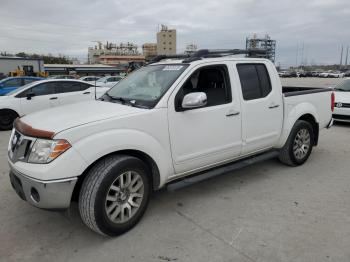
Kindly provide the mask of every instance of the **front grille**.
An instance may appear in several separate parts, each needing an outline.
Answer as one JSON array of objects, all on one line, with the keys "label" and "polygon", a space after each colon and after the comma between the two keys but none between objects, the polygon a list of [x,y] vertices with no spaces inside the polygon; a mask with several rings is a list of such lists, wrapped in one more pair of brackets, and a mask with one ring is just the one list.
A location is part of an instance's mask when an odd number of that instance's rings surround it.
[{"label": "front grille", "polygon": [[15,131],[10,142],[10,150],[9,155],[10,159],[14,162],[21,161],[25,161],[28,159],[31,147],[34,141],[34,139],[32,138],[26,137],[21,134],[17,131]]},{"label": "front grille", "polygon": [[350,122],[350,115],[345,115],[333,114],[333,118],[336,119],[345,120],[349,120]]},{"label": "front grille", "polygon": [[335,107],[342,108],[350,108],[350,103],[335,102]]}]

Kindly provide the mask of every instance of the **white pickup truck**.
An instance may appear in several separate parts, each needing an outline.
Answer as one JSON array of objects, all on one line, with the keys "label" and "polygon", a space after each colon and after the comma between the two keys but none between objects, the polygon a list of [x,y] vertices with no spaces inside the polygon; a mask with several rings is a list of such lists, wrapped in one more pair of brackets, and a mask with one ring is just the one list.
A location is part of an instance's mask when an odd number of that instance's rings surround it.
[{"label": "white pickup truck", "polygon": [[10,167],[10,177],[13,187],[20,197],[36,207],[47,209],[67,209],[73,200],[78,200],[81,217],[87,226],[98,233],[112,236],[120,234],[132,228],[142,217],[146,209],[151,192],[166,186],[176,188],[212,177],[267,157],[278,157],[282,162],[292,166],[302,165],[308,158],[313,147],[317,145],[320,128],[331,127],[334,96],[330,89],[282,87],[275,67],[269,60],[225,56],[208,58],[164,60],[144,67],[132,73],[98,100],[78,103],[34,113],[16,120],[8,148],[8,160]]}]

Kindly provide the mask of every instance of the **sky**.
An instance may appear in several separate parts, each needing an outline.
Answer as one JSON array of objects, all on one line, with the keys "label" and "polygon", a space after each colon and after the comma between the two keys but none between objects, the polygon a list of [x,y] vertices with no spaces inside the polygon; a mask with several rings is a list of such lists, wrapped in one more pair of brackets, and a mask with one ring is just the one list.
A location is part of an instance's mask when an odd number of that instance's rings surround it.
[{"label": "sky", "polygon": [[129,41],[141,45],[146,42],[156,42],[156,33],[160,24],[164,24],[171,28],[177,29],[177,50],[179,54],[184,51],[186,44],[193,43],[197,44],[199,48],[245,48],[245,38],[256,34],[261,37],[268,34],[277,41],[276,52],[276,63],[282,67],[291,66],[301,62],[308,63],[327,64],[340,63],[341,46],[344,45],[344,57],[346,47],[350,42],[350,0],[222,0],[218,1],[198,0],[175,1],[153,0],[144,1],[138,0],[50,0],[1,0],[0,17],[0,50],[14,53],[23,51],[28,53],[53,54],[62,54],[86,60],[88,47],[94,45],[94,41],[125,42]]}]

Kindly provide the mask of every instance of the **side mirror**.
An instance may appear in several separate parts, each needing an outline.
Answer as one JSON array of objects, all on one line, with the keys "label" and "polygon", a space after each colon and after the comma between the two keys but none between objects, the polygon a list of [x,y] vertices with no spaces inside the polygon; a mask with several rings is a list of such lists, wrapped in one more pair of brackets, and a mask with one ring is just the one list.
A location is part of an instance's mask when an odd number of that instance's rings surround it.
[{"label": "side mirror", "polygon": [[26,96],[27,100],[31,100],[35,95],[34,93],[30,93],[26,94]]},{"label": "side mirror", "polygon": [[184,96],[182,103],[182,108],[185,109],[189,109],[201,107],[206,105],[207,103],[207,98],[206,93],[202,92],[193,92],[195,93],[190,93]]}]

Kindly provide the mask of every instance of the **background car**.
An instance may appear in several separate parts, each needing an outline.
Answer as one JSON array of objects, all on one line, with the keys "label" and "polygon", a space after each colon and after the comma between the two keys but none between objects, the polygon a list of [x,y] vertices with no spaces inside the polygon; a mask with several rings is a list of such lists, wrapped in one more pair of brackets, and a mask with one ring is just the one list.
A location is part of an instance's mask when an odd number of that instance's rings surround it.
[{"label": "background car", "polygon": [[57,75],[53,76],[49,76],[50,79],[76,79],[75,76],[71,75]]},{"label": "background car", "polygon": [[4,95],[22,86],[39,80],[43,80],[45,78],[38,77],[34,77],[25,76],[21,77],[9,77],[4,79],[0,81],[0,96]]},{"label": "background car", "polygon": [[81,77],[80,80],[93,84],[96,84],[94,83],[102,77],[94,76],[83,76],[85,77]]},{"label": "background car", "polygon": [[111,87],[118,83],[122,78],[123,80],[123,77],[119,76],[107,76],[100,78],[97,82],[96,80],[96,85],[99,86]]},{"label": "background car", "polygon": [[95,87],[92,85],[83,81],[77,80],[63,80],[51,79],[49,80],[44,80],[31,83],[21,87],[5,95],[0,97],[0,130],[8,130],[12,128],[13,121],[18,117],[49,108],[83,101],[95,99],[95,88],[97,98],[101,97],[104,93],[110,89],[105,87]]},{"label": "background car", "polygon": [[344,77],[345,74],[341,72],[330,72],[328,75],[329,78],[340,78]]},{"label": "background car", "polygon": [[337,121],[346,122],[350,122],[350,79],[346,79],[334,87],[335,95],[335,106],[333,114],[333,119]]}]

